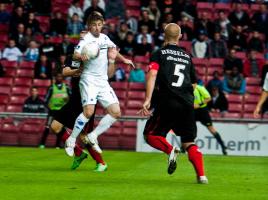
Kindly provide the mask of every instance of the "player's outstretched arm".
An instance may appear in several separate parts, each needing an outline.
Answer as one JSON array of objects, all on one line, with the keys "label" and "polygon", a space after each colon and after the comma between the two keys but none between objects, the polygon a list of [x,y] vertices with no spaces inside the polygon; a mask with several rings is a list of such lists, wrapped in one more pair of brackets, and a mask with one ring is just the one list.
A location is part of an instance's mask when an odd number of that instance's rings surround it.
[{"label": "player's outstretched arm", "polygon": [[267,91],[263,91],[259,100],[253,114],[255,118],[258,118],[261,111],[262,106],[268,97],[268,93]]},{"label": "player's outstretched arm", "polygon": [[117,56],[118,52],[118,50],[114,47],[110,47],[108,50],[108,64],[109,62],[108,71],[108,76],[109,78],[113,77],[114,74],[116,69],[115,64],[115,60]]},{"label": "player's outstretched arm", "polygon": [[72,77],[76,77],[80,76],[82,72],[82,68],[74,69],[69,68],[71,67],[64,67],[62,72],[63,76],[67,77],[71,76]]},{"label": "player's outstretched arm", "polygon": [[132,61],[132,60],[125,58],[121,53],[120,55],[119,51],[116,58],[124,63],[129,65],[133,68],[135,68],[135,66],[133,62]]}]

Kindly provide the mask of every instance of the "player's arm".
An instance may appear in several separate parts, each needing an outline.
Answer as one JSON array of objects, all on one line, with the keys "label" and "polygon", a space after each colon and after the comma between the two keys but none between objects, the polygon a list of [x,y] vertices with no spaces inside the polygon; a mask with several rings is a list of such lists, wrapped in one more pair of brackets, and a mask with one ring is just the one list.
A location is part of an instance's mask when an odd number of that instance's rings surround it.
[{"label": "player's arm", "polygon": [[211,102],[211,97],[208,91],[205,87],[201,87],[200,90],[201,88],[200,92],[203,97],[204,97],[203,104],[207,104],[210,100]]},{"label": "player's arm", "polygon": [[117,56],[118,52],[118,50],[114,47],[110,47],[108,50],[108,64],[109,62],[108,71],[108,76],[109,78],[113,77],[114,74],[116,69],[115,64],[115,60]]},{"label": "player's arm", "polygon": [[132,60],[126,58],[121,54],[118,52],[116,59],[121,61],[126,64],[130,65],[132,68],[135,68],[135,66],[133,62],[132,61]]},{"label": "player's arm", "polygon": [[254,113],[253,113],[255,118],[258,118],[261,111],[261,109],[264,103],[268,97],[268,91],[262,91],[260,98],[254,111]]},{"label": "player's arm", "polygon": [[73,77],[77,77],[81,75],[82,71],[82,70],[81,68],[75,69],[70,68],[72,67],[64,67],[62,73],[64,77],[69,77],[69,76]]}]

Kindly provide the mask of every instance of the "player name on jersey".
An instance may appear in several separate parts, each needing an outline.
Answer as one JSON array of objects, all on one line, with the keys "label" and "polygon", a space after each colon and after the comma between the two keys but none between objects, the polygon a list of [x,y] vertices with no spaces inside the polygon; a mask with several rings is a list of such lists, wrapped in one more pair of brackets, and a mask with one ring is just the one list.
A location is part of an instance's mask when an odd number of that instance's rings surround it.
[{"label": "player name on jersey", "polygon": [[160,51],[162,52],[160,53],[165,54],[169,54],[178,56],[182,56],[188,58],[190,58],[190,56],[181,51],[177,51],[169,49],[164,49]]}]

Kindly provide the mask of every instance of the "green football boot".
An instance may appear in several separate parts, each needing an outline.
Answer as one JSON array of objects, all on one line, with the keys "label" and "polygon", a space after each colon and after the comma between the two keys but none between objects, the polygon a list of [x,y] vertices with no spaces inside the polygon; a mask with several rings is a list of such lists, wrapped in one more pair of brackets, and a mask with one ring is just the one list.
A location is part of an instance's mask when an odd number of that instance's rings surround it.
[{"label": "green football boot", "polygon": [[75,156],[72,164],[71,169],[74,170],[78,168],[82,162],[82,161],[88,157],[88,154],[84,152],[81,152],[83,153],[79,156]]},{"label": "green football boot", "polygon": [[96,172],[103,172],[107,170],[108,169],[108,165],[106,164],[103,165],[102,163],[99,163],[95,166],[97,167],[93,170]]}]

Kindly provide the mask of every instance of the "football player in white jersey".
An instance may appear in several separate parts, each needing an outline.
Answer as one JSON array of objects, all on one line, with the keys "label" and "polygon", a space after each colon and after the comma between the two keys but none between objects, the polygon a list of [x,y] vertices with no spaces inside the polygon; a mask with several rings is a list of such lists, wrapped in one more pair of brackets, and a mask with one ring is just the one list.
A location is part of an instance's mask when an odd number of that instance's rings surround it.
[{"label": "football player in white jersey", "polygon": [[[107,35],[101,33],[104,22],[103,16],[97,12],[93,12],[89,17],[87,21],[89,32],[81,39],[74,52],[74,59],[84,62],[84,68],[80,78],[80,82],[79,84],[83,108],[83,112],[78,116],[75,122],[72,133],[65,143],[65,148],[66,152],[69,156],[73,156],[76,139],[79,134],[92,115],[98,100],[105,109],[106,109],[107,113],[100,121],[97,127],[90,133],[83,138],[84,141],[91,144],[94,149],[101,154],[102,151],[98,145],[97,137],[108,129],[121,115],[121,113],[118,99],[114,91],[110,86],[108,82],[107,69],[108,71],[108,65],[114,64],[116,58],[127,64],[133,65],[132,61],[125,58],[116,51],[108,51],[108,49],[113,49],[117,46],[111,41]],[[98,43],[100,50],[99,54],[95,59],[90,59],[85,55],[81,54],[81,52],[86,43]]]},{"label": "football player in white jersey", "polygon": [[262,107],[266,100],[267,98],[268,100],[268,73],[266,73],[266,74],[263,86],[263,90],[262,92],[259,100],[253,114],[254,114],[254,117],[257,118],[260,116],[260,113],[263,114],[262,111]]}]

